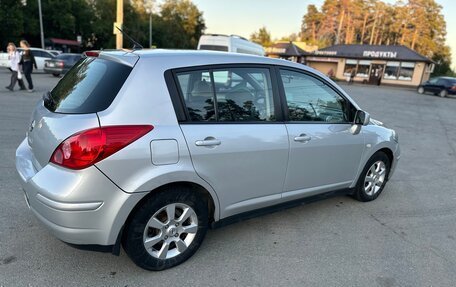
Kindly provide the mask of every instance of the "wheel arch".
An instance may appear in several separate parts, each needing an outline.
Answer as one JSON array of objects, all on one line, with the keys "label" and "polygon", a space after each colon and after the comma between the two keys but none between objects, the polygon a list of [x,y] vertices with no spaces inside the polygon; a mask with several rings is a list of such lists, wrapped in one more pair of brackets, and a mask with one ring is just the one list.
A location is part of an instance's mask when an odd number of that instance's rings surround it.
[{"label": "wheel arch", "polygon": [[126,225],[128,225],[136,211],[149,199],[159,193],[163,192],[167,189],[171,189],[178,186],[183,187],[181,186],[187,187],[192,191],[202,196],[206,201],[208,206],[209,224],[210,227],[212,222],[219,220],[219,214],[218,199],[213,197],[213,195],[206,188],[199,184],[194,182],[188,181],[179,181],[167,183],[155,188],[147,193],[141,200],[139,200],[129,213],[126,219],[118,233],[116,242],[112,252],[117,255],[118,255],[120,251],[120,245],[124,239],[125,235],[123,231]]},{"label": "wheel arch", "polygon": [[[389,147],[385,145],[380,145],[370,153],[364,157],[362,158],[364,158],[358,169],[356,176],[350,187],[351,188],[353,188],[357,183],[359,179],[366,164],[372,156],[379,152],[381,152],[385,153],[390,161],[390,167],[393,166],[394,156],[393,150]],[[389,178],[389,173],[388,176],[387,181]]]}]

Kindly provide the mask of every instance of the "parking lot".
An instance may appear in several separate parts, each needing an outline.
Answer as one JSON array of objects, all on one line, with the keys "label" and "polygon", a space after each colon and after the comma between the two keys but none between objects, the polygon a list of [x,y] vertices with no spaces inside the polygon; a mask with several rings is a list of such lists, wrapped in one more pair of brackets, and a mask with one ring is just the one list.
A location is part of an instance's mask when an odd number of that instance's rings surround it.
[{"label": "parking lot", "polygon": [[198,252],[184,264],[163,272],[148,272],[134,265],[122,250],[120,257],[109,254],[77,250],[59,241],[44,228],[27,208],[15,169],[15,150],[24,137],[32,109],[43,93],[57,84],[58,78],[43,74],[34,74],[35,92],[7,91],[4,87],[8,85],[10,73],[0,68],[0,286],[267,286],[455,286],[456,274],[456,99],[421,95],[410,89],[361,85],[342,86],[362,108],[397,131],[402,150],[402,157],[395,174],[377,200],[367,203],[362,203],[345,196],[341,196],[289,209],[210,231]]}]

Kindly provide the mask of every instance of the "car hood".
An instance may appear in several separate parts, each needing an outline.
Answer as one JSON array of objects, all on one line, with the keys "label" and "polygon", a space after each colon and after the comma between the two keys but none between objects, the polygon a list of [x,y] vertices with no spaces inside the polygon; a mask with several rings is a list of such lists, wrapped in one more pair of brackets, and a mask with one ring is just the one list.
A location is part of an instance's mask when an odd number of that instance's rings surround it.
[{"label": "car hood", "polygon": [[370,119],[370,124],[373,124],[374,125],[386,127],[384,123],[378,120],[371,118]]}]

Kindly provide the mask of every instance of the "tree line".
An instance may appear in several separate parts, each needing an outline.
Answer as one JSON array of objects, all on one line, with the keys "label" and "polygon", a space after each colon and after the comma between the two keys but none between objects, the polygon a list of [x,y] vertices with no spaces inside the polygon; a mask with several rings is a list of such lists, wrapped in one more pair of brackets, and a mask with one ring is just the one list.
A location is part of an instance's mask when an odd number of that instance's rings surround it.
[{"label": "tree line", "polygon": [[[445,44],[446,36],[446,24],[442,12],[442,7],[433,0],[418,0],[398,1],[394,4],[390,4],[376,0],[325,0],[320,8],[314,5],[307,5],[307,12],[303,17],[300,31],[280,39],[294,41],[299,40],[316,45],[321,48],[339,44],[395,45],[404,45],[431,59],[437,64],[433,75],[456,75],[451,69],[451,48]],[[265,26],[250,35],[250,40],[269,47],[272,43],[271,36]]]},{"label": "tree line", "polygon": [[338,44],[400,45],[404,45],[433,60],[438,64],[439,74],[452,73],[450,69],[451,61],[451,50],[445,43],[446,37],[446,23],[442,14],[442,7],[433,0],[417,0],[397,1],[394,5],[375,0],[325,0],[320,9],[313,5],[307,6],[307,13],[303,16],[301,30],[301,40],[323,47]]},{"label": "tree line", "polygon": [[[115,48],[115,37],[113,33],[113,24],[116,19],[116,0],[68,0],[64,1],[48,0],[41,0],[45,38],[60,38],[74,40],[80,35],[82,39],[81,50]],[[189,0],[165,0],[152,12],[153,34],[153,46],[164,48],[196,49],[199,38],[206,28],[202,12]],[[38,0],[0,0],[0,38],[2,50],[4,50],[8,41],[17,43],[22,39],[27,39],[34,47],[40,47],[40,34]],[[146,8],[154,8],[147,6],[154,2],[145,0],[124,0],[124,31],[145,47],[149,47],[149,25],[150,11]],[[124,47],[132,47],[131,43],[124,37]]]}]

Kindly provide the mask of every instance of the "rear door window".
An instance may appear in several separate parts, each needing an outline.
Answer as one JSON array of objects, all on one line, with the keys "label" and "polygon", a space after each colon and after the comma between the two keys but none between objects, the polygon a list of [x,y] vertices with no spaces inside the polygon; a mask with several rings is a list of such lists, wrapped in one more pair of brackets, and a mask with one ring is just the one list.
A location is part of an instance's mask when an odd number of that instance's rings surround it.
[{"label": "rear door window", "polygon": [[227,68],[225,69],[203,70],[179,73],[177,73],[177,78],[180,90],[186,106],[189,119],[193,122],[211,121],[226,122],[245,122],[276,121],[271,76],[268,68]]},{"label": "rear door window", "polygon": [[86,113],[93,113],[101,111],[107,108],[112,102],[133,68],[119,63],[98,58],[86,58],[78,63],[62,78],[49,95],[50,100],[44,102],[49,111],[60,113],[77,114]]}]

